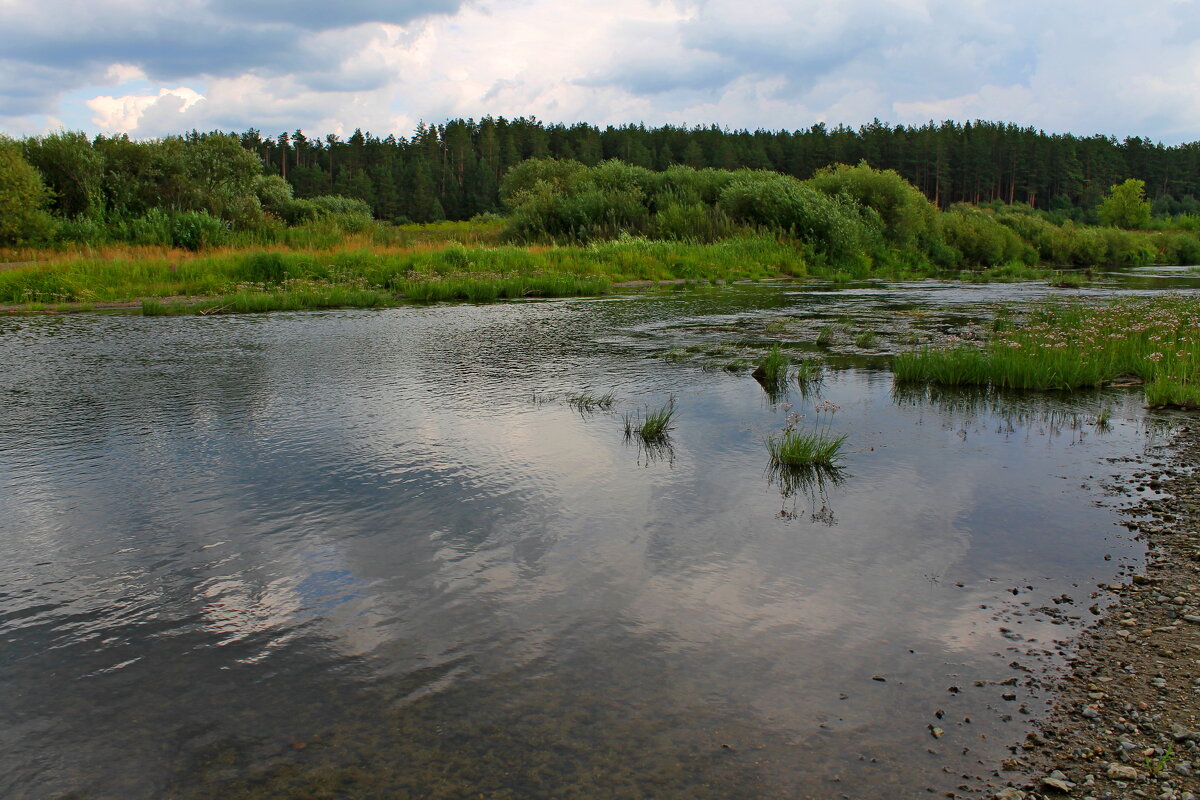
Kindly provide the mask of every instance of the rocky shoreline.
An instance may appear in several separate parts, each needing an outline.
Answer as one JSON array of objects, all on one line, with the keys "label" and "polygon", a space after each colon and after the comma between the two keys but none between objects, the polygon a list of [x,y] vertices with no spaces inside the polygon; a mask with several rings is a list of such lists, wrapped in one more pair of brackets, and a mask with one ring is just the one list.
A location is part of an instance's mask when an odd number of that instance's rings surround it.
[{"label": "rocky shoreline", "polygon": [[1168,457],[1134,474],[1133,491],[1153,491],[1157,496],[1124,510],[1126,523],[1147,545],[1147,568],[1128,582],[1107,586],[1114,599],[1096,623],[1081,635],[1078,652],[1052,689],[1055,699],[1053,711],[1002,766],[988,795],[999,800],[1032,800],[1056,798],[1195,800],[1200,797],[1200,470],[1200,424],[1180,428]]}]

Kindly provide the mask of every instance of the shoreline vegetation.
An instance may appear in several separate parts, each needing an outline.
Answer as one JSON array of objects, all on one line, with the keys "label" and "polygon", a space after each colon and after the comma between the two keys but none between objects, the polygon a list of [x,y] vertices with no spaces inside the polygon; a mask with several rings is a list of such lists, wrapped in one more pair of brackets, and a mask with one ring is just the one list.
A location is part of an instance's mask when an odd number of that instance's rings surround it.
[{"label": "shoreline vegetation", "polygon": [[948,386],[976,386],[1005,389],[1071,390],[1112,385],[1143,385],[1148,406],[1200,408],[1200,297],[1174,294],[1157,297],[1046,303],[1033,309],[1017,322],[1014,309],[997,317],[992,337],[982,344],[962,343],[898,354],[891,365],[897,383],[924,383]]},{"label": "shoreline vegetation", "polygon": [[[159,210],[122,224],[120,240],[101,224],[94,239],[51,243],[29,238],[0,251],[0,305],[38,311],[140,302],[147,313],[202,313],[383,306],[401,303],[604,294],[621,283],[711,283],[778,278],[819,277],[834,280],[950,278],[977,281],[1045,280],[1066,288],[1085,284],[1094,268],[1200,263],[1200,236],[1189,230],[1127,230],[1113,225],[1098,227],[1056,221],[1027,205],[980,207],[958,204],[942,211],[896,172],[842,165],[825,168],[806,181],[764,170],[717,170],[674,166],[659,172],[613,160],[590,167],[575,161],[528,159],[509,169],[499,188],[507,213],[454,222],[394,225],[371,219],[368,205],[344,196],[297,200],[279,177],[258,175],[244,181],[254,213],[241,227],[203,210],[172,214]],[[1150,210],[1139,181],[1114,186],[1107,201],[1121,202],[1127,222]],[[291,208],[301,202],[311,215]]]}]

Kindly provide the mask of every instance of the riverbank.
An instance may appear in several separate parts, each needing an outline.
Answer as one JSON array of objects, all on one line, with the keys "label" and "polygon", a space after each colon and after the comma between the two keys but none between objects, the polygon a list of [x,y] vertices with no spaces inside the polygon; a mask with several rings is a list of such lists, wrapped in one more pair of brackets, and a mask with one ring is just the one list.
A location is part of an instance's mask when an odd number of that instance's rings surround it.
[{"label": "riverbank", "polygon": [[1066,673],[1053,685],[1054,709],[996,775],[992,796],[1004,800],[1032,800],[1037,797],[1122,798],[1146,797],[1167,800],[1192,800],[1200,795],[1200,565],[1200,476],[1194,469],[1200,461],[1200,424],[1193,422],[1179,431],[1170,456],[1153,461],[1120,491],[1132,497],[1147,497],[1124,512],[1130,518],[1125,524],[1148,544],[1146,569],[1127,583],[1115,583],[1101,589],[1113,599],[1097,622],[1081,636],[1079,647]]},{"label": "riverbank", "polygon": [[867,278],[906,280],[939,277],[986,283],[1049,280],[1057,285],[1082,286],[1084,273],[1014,264],[973,271],[944,271],[930,264],[902,261],[876,265],[862,272],[831,267],[794,239],[763,233],[748,233],[709,243],[625,237],[586,245],[516,245],[471,238],[456,229],[438,230],[383,243],[364,235],[345,237],[338,246],[298,248],[286,247],[220,248],[200,253],[159,247],[117,247],[82,251],[9,253],[10,261],[0,266],[0,311],[65,312],[143,306],[172,305],[179,314],[186,309],[294,310],[303,308],[364,307],[450,300],[485,301],[515,297],[559,297],[603,294],[613,287],[679,283],[715,283],[817,277],[843,282]]}]

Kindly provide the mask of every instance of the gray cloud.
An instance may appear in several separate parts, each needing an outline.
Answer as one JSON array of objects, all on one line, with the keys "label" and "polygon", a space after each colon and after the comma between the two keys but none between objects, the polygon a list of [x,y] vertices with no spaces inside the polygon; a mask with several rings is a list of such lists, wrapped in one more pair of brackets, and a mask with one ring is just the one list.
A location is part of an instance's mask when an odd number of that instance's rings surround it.
[{"label": "gray cloud", "polygon": [[[246,74],[306,74],[318,89],[328,91],[354,91],[381,86],[389,77],[379,69],[344,72],[340,65],[353,54],[356,44],[334,34],[348,27],[372,22],[402,24],[433,15],[455,12],[463,0],[342,0],[336,3],[313,0],[268,0],[259,3],[240,0],[182,1],[112,0],[88,3],[71,0],[51,5],[30,0],[15,0],[0,31],[1,71],[9,64],[16,74],[33,73],[33,81],[5,81],[0,92],[0,116],[52,111],[60,94],[82,86],[102,84],[105,71],[114,62],[139,66],[153,82],[176,82],[210,76],[228,77]],[[38,76],[53,76],[52,80],[38,80]]]},{"label": "gray cloud", "polygon": [[315,31],[374,22],[402,25],[432,14],[450,14],[457,10],[461,0],[255,0],[251,3],[244,0],[213,0],[209,7],[223,18],[262,23],[276,23]]},{"label": "gray cloud", "polygon": [[[1172,142],[1194,139],[1200,126],[1200,0],[1147,0],[1135,10],[1117,0],[839,0],[588,0],[573,4],[542,0],[57,0],[4,0],[4,24],[0,29],[0,122],[27,131],[29,120],[54,115],[77,123],[90,115],[96,125],[150,136],[195,127],[350,130],[360,126],[406,133],[417,119],[436,121],[450,116],[533,115],[556,122],[721,124],[736,127],[805,127],[819,120],[856,125],[876,118],[899,123],[980,117],[1084,134],[1146,135]],[[81,99],[68,95],[82,87],[114,85],[104,74],[112,64],[136,65],[148,79]]]}]

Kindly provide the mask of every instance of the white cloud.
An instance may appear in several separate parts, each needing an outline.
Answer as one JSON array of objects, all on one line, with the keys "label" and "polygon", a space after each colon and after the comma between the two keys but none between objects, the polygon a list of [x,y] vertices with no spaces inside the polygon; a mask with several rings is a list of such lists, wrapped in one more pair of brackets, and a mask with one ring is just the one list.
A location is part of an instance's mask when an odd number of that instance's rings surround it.
[{"label": "white cloud", "polygon": [[92,122],[105,132],[123,132],[136,130],[144,117],[151,113],[157,117],[174,115],[178,117],[203,100],[204,96],[186,86],[173,89],[161,89],[155,95],[128,95],[120,97],[98,96],[87,101],[86,105],[94,112]]},{"label": "white cloud", "polygon": [[[0,81],[0,124],[42,113],[72,119],[90,112],[91,124],[147,137],[196,128],[333,131],[410,132],[414,121],[490,114],[564,121],[720,124],[736,127],[806,127],[819,120],[861,125],[875,117],[901,123],[979,117],[1080,133],[1143,134],[1173,142],[1196,138],[1200,114],[1200,3],[1184,0],[1151,0],[1135,8],[1110,0],[971,0],[790,0],[590,0],[570,5],[553,0],[478,0],[464,5],[438,0],[397,4],[356,0],[335,18],[324,19],[316,3],[271,3],[248,15],[223,0],[101,0],[71,5],[78,34],[64,35],[58,17],[30,0],[8,0],[15,24],[0,36],[0,73],[31,77],[30,81]],[[77,100],[79,86],[120,86],[135,81],[156,91],[107,92]],[[117,10],[141,21],[138,27],[111,25]],[[192,33],[177,30],[190,14]]]}]

